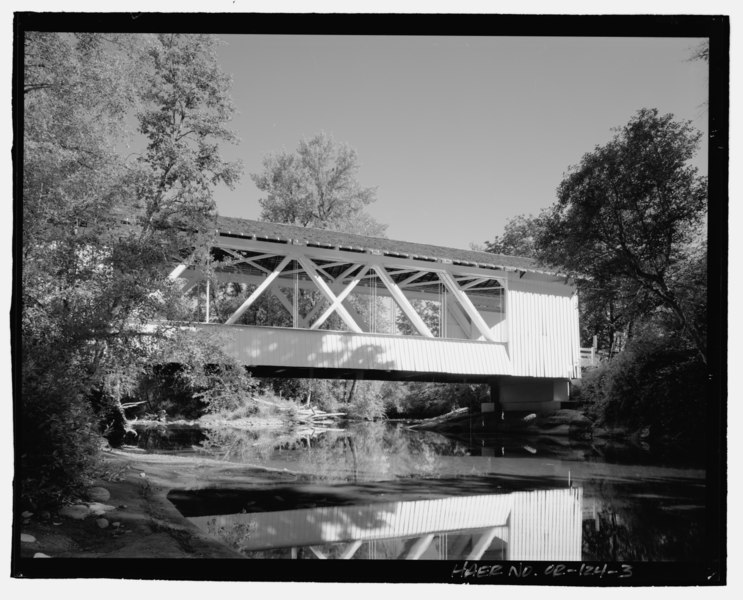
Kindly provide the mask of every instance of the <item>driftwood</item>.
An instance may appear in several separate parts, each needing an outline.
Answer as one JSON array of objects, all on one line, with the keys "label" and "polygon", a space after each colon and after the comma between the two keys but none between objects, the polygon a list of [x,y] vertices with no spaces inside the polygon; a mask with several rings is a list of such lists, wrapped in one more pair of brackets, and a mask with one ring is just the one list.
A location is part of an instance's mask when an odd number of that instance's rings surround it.
[{"label": "driftwood", "polygon": [[141,405],[146,403],[148,401],[144,400],[146,401],[131,402],[127,403],[121,403],[121,407],[122,409],[126,409]]},{"label": "driftwood", "polygon": [[313,407],[299,409],[296,413],[297,420],[306,425],[322,425],[333,424],[337,418],[346,416],[346,413],[340,412],[331,413],[320,410]]},{"label": "driftwood", "polygon": [[459,421],[465,418],[469,418],[469,408],[465,407],[450,412],[440,416],[422,420],[422,421],[409,426],[410,429],[436,429],[442,426],[450,423]]}]

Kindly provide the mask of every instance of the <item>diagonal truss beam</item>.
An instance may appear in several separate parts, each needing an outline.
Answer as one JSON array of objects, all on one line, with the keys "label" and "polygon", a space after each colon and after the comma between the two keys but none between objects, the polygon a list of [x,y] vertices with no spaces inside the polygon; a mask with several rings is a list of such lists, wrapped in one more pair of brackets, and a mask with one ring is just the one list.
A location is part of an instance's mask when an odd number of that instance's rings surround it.
[{"label": "diagonal truss beam", "polygon": [[474,545],[466,560],[480,560],[485,552],[490,546],[495,538],[506,528],[502,527],[495,527],[486,531],[482,534]]},{"label": "diagonal truss beam", "polygon": [[[358,269],[363,268],[362,264],[355,263],[350,266],[334,279],[334,281],[330,286],[335,293],[340,293],[342,290],[341,286],[346,277]],[[369,329],[364,317],[358,313],[349,301],[345,300],[343,305],[352,317],[361,327],[365,332]],[[306,322],[310,322],[317,314],[321,309],[322,304],[317,303],[306,316]],[[360,281],[369,277],[370,275],[359,276]]]},{"label": "diagonal truss beam", "polygon": [[463,291],[485,282],[489,280],[488,278],[479,278],[462,285],[460,285],[460,287]]},{"label": "diagonal truss beam", "polygon": [[292,259],[291,257],[285,257],[276,268],[254,291],[237,310],[226,322],[225,324],[234,324],[240,317],[263,293],[273,282]]},{"label": "diagonal truss beam", "polygon": [[169,280],[173,281],[179,278],[184,271],[188,268],[188,264],[180,263],[168,276]]},{"label": "diagonal truss beam", "polygon": [[415,310],[396,283],[392,279],[382,265],[373,265],[373,268],[391,294],[394,299],[414,326],[420,335],[431,338],[434,337],[430,330]]},{"label": "diagonal truss beam", "polygon": [[462,290],[450,274],[445,272],[440,272],[439,277],[449,291],[456,300],[461,308],[462,308],[483,337],[487,340],[493,342],[497,342],[492,332],[472,302]]},{"label": "diagonal truss beam", "polygon": [[309,329],[318,329],[332,313],[336,311],[342,304],[344,300],[353,290],[370,268],[367,266],[362,269],[340,293],[330,305],[314,323],[313,322]]},{"label": "diagonal truss beam", "polygon": [[[351,303],[347,300],[344,300],[342,304],[354,320],[362,329],[362,331],[368,331],[369,329],[364,317],[358,313]],[[306,323],[312,321],[316,316],[323,306],[318,302],[307,314],[303,321]],[[333,286],[330,287],[334,292],[338,292],[339,290]]]},{"label": "diagonal truss beam", "polygon": [[[426,282],[421,282],[409,283],[405,285],[406,289],[420,287],[424,287],[433,285],[437,285],[440,283],[437,281],[424,281]],[[431,273],[425,272],[420,275],[426,275]]]},{"label": "diagonal truss beam", "polygon": [[348,545],[339,555],[339,559],[351,559],[360,547],[362,544],[362,540],[355,540]]},{"label": "diagonal truss beam", "polygon": [[410,284],[417,279],[425,275],[429,274],[429,272],[423,271],[419,271],[414,274],[398,284],[399,287],[402,288]]},{"label": "diagonal truss beam", "polygon": [[194,277],[196,278],[190,278],[186,280],[180,292],[184,295],[191,291],[194,287],[202,282],[202,279]]},{"label": "diagonal truss beam", "polygon": [[236,259],[235,265],[245,263],[267,274],[271,274],[271,270],[259,264],[255,261],[276,256],[276,254],[263,254],[251,257],[245,257],[226,248],[221,249]]},{"label": "diagonal truss beam", "polygon": [[[332,306],[335,302],[337,298],[326,282],[318,273],[314,265],[310,259],[304,256],[298,256],[297,259],[301,265]],[[351,316],[344,306],[339,302],[336,307],[337,312],[342,319],[351,330],[356,333],[364,333]]]},{"label": "diagonal truss beam", "polygon": [[[334,283],[342,283],[346,277],[350,275],[352,272],[362,266],[361,264],[353,264],[346,269],[338,276],[334,279]],[[346,264],[348,263],[343,263]]]},{"label": "diagonal truss beam", "polygon": [[428,549],[432,542],[434,538],[434,534],[428,534],[419,538],[413,545],[410,549],[408,553],[405,557],[405,559],[410,560],[415,560],[419,559],[422,554]]},{"label": "diagonal truss beam", "polygon": [[[368,323],[366,321],[365,317],[358,313],[351,303],[347,299],[343,301],[343,305],[348,312],[357,324],[361,327],[363,331],[369,331]],[[313,307],[307,314],[304,320],[306,323],[312,321],[322,308],[322,304],[316,303]],[[335,285],[330,285],[334,292],[339,293],[342,289]]]},{"label": "diagonal truss beam", "polygon": [[462,310],[456,302],[452,303],[448,301],[447,306],[449,314],[451,314],[463,332],[466,336],[471,337],[471,328],[470,321],[468,321],[466,316]]},{"label": "diagonal truss beam", "polygon": [[315,546],[310,546],[309,548],[315,556],[319,559],[323,559],[324,560],[329,558],[327,556],[319,547]]}]

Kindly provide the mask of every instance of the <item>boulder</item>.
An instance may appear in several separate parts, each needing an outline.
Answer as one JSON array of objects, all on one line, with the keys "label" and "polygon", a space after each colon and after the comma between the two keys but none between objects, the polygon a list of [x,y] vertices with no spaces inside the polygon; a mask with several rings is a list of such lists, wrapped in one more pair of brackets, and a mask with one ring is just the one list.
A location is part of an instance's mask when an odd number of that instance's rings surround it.
[{"label": "boulder", "polygon": [[89,510],[93,515],[98,516],[102,515],[111,510],[115,510],[114,506],[104,504],[96,502],[88,503]]},{"label": "boulder", "polygon": [[33,558],[50,558],[52,557],[48,555],[40,552],[38,552],[34,554]]},{"label": "boulder", "polygon": [[36,542],[36,538],[30,534],[22,533],[20,537],[22,543],[34,543]]},{"label": "boulder", "polygon": [[99,528],[104,529],[108,527],[110,522],[106,519],[104,518],[100,518],[96,520],[96,523]]},{"label": "boulder", "polygon": [[69,505],[64,507],[59,511],[59,515],[65,517],[76,520],[82,520],[91,514],[91,510],[88,506],[80,504],[75,505]]},{"label": "boulder", "polygon": [[94,486],[87,489],[87,495],[89,500],[95,502],[100,502],[102,503],[108,501],[110,498],[110,492],[106,488],[98,486]]}]

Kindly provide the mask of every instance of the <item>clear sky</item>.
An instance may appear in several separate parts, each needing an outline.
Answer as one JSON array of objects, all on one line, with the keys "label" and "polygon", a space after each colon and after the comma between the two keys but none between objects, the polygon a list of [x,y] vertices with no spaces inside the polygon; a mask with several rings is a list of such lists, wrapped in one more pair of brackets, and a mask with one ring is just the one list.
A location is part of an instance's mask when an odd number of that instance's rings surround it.
[{"label": "clear sky", "polygon": [[[219,189],[217,196],[219,214],[257,219],[260,194],[248,174],[260,171],[263,156],[281,150],[294,151],[300,139],[324,131],[357,150],[360,162],[359,179],[363,186],[377,186],[377,200],[368,210],[379,221],[388,225],[389,238],[463,248],[501,234],[505,221],[519,214],[535,214],[555,201],[555,191],[568,167],[579,162],[582,155],[610,139],[612,128],[625,124],[639,108],[652,107],[688,120],[707,133],[707,64],[687,61],[700,39],[684,38],[450,37],[219,35],[225,43],[219,50],[220,67],[233,78],[232,96],[238,112],[232,126],[242,141],[225,155],[243,160],[246,174],[236,190]],[[697,158],[699,168],[706,171],[706,146]]]}]

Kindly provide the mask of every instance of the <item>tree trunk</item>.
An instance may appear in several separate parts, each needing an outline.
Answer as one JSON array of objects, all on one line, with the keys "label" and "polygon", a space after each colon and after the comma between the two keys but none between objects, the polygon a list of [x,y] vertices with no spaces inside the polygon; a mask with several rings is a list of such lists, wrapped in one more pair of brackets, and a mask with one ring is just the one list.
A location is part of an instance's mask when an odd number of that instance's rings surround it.
[{"label": "tree trunk", "polygon": [[352,401],[355,390],[357,380],[358,379],[354,378],[350,391],[347,398],[346,399],[346,404],[348,404]]}]

